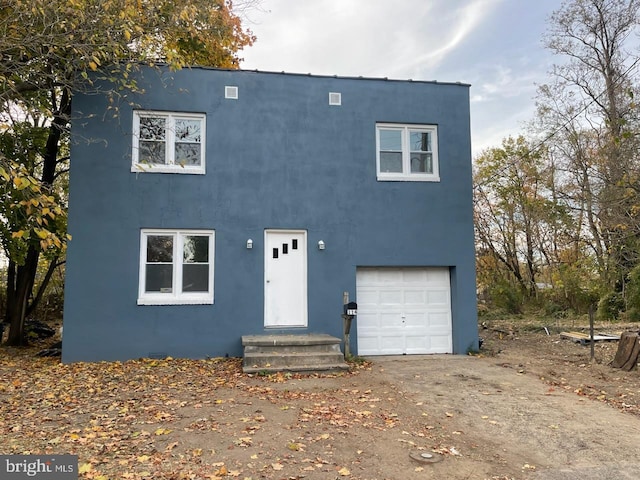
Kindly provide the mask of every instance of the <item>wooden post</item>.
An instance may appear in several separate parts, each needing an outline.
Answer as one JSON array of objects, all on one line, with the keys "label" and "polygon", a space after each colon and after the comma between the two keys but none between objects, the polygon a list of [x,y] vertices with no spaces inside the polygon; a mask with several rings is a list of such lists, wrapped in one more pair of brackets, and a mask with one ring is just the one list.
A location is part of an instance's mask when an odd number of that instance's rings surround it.
[{"label": "wooden post", "polygon": [[343,325],[344,355],[345,359],[349,359],[351,357],[350,348],[350,324],[349,324],[351,320],[348,315],[345,314],[344,309],[344,305],[347,305],[349,302],[349,292],[345,291],[343,294],[343,315],[342,313]]},{"label": "wooden post", "polygon": [[592,303],[589,308],[589,313],[590,335],[590,362],[593,363],[595,362],[595,353],[594,348],[595,350],[594,331],[594,306]]}]

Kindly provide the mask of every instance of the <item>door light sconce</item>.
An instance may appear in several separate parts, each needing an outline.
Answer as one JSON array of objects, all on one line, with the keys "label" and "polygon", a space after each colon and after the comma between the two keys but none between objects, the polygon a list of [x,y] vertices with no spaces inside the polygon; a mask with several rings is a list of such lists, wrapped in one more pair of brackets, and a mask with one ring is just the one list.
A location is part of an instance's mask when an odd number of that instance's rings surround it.
[{"label": "door light sconce", "polygon": [[321,250],[325,250],[325,242],[323,240],[319,240],[321,241],[318,241],[318,249]]},{"label": "door light sconce", "polygon": [[253,247],[253,241],[252,239],[248,239],[246,243],[246,248],[248,249],[252,249]]}]

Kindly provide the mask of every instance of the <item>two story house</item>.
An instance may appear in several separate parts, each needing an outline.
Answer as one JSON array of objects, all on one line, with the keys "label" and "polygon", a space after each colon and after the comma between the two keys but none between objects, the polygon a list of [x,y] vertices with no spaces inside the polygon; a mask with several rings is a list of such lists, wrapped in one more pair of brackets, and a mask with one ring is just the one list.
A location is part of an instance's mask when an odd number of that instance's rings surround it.
[{"label": "two story house", "polygon": [[148,68],[140,70],[137,81],[143,92],[131,95],[114,109],[104,94],[79,94],[74,97],[73,143],[71,155],[69,231],[72,236],[67,255],[63,354],[64,362],[118,360],[152,356],[199,358],[242,355],[242,335],[321,332],[341,338],[344,291],[359,305],[351,333],[351,352],[361,355],[464,353],[478,348],[476,306],[469,98],[469,86],[464,84],[195,68],[179,70]]}]

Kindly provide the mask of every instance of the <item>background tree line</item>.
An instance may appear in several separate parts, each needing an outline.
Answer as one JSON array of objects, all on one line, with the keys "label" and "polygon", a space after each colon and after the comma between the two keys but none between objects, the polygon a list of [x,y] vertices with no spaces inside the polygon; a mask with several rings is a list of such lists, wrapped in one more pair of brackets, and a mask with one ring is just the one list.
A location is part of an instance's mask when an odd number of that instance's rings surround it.
[{"label": "background tree line", "polygon": [[479,291],[487,306],[515,314],[531,308],[548,313],[563,312],[583,313],[596,304],[599,317],[640,320],[640,111],[636,100],[639,86],[638,23],[640,0],[574,0],[565,2],[550,18],[545,44],[559,58],[549,75],[549,82],[538,89],[536,116],[525,135],[504,139],[501,146],[485,150],[475,161],[474,184],[478,279]]}]

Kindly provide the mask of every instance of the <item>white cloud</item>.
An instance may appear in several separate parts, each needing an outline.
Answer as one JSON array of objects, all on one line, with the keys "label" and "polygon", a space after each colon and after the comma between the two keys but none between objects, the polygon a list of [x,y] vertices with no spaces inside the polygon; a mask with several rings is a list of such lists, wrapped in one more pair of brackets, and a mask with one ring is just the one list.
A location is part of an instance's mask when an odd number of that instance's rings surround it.
[{"label": "white cloud", "polygon": [[289,0],[264,1],[265,12],[250,15],[256,23],[251,26],[259,38],[255,45],[244,52],[244,68],[305,73],[376,76],[393,76],[397,78],[408,78],[426,70],[433,70],[449,53],[460,45],[501,0],[470,0],[450,12],[447,1],[433,2],[406,0],[373,4],[370,0],[318,0],[311,2],[297,2]]},{"label": "white cloud", "polygon": [[[396,65],[395,70],[399,71],[415,70],[416,66],[421,70],[432,69],[436,68],[448,54],[461,45],[486,16],[490,15],[491,11],[501,0],[474,0],[450,12],[443,17],[440,13],[431,16],[426,27],[438,35],[431,34],[431,38],[421,40],[427,40],[421,47],[424,52],[406,64]],[[416,50],[420,51],[420,46],[416,46]]]}]

